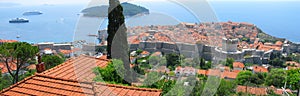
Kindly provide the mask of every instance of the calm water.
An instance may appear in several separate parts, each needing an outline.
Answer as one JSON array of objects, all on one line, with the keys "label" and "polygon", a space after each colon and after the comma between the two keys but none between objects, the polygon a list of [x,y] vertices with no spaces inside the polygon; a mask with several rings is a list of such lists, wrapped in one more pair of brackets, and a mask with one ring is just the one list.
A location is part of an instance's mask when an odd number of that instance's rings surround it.
[{"label": "calm water", "polygon": [[[30,7],[26,6],[19,6],[11,7],[7,6],[3,7],[0,6],[0,39],[18,39],[15,37],[19,35],[22,37],[17,40],[32,42],[44,42],[48,41],[57,42],[68,42],[73,41],[75,35],[76,39],[82,39],[91,38],[86,36],[88,34],[96,34],[97,30],[100,29],[106,28],[107,20],[99,18],[83,18],[78,14],[86,5],[55,5],[53,6],[34,6]],[[299,42],[300,33],[298,29],[300,20],[300,2],[210,2],[210,4],[220,21],[248,22],[253,23],[259,27],[265,32],[281,38],[287,38],[292,41]],[[132,2],[150,9],[151,13],[150,15],[127,18],[126,26],[162,25],[176,24],[180,22],[198,22],[198,20],[187,10],[176,4],[169,2]],[[9,24],[7,20],[18,17],[24,17],[29,19],[31,23],[19,24]],[[36,16],[21,16],[24,11],[38,10],[43,12],[44,14]],[[76,38],[81,35],[83,38]],[[96,40],[93,37],[92,40]]]}]

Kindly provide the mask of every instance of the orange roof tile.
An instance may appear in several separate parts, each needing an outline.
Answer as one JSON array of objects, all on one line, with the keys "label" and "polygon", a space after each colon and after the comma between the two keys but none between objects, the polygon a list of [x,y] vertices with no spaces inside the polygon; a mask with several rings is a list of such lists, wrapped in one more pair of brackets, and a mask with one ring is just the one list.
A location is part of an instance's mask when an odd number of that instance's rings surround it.
[{"label": "orange roof tile", "polygon": [[241,92],[253,94],[258,95],[267,95],[267,88],[259,88],[255,87],[243,86],[237,86],[236,90],[237,92]]},{"label": "orange roof tile", "polygon": [[9,95],[13,96],[20,95],[40,95],[38,96],[45,95],[54,95],[75,96],[109,96],[107,95],[120,96],[139,95],[160,96],[161,94],[161,90],[144,88],[138,88],[134,87],[109,84],[90,82],[84,82],[75,80],[71,80],[53,77],[40,74],[36,74],[35,76],[32,76],[25,79],[15,84],[8,88],[1,91],[0,95]]},{"label": "orange roof tile", "polygon": [[[0,73],[4,74],[2,73],[7,73],[8,72],[6,64],[4,62],[0,62],[0,68],[2,72]],[[17,68],[16,64],[10,63],[9,62],[9,66],[12,70],[16,70]]]},{"label": "orange roof tile", "polygon": [[147,51],[144,51],[140,54],[145,55],[151,54]]},{"label": "orange roof tile", "polygon": [[0,40],[0,43],[10,43],[19,42],[17,40]]},{"label": "orange roof tile", "polygon": [[225,73],[224,71],[221,78],[225,78],[236,79],[236,78],[238,74],[239,73],[225,71]]},{"label": "orange roof tile", "polygon": [[234,62],[233,65],[234,68],[244,68],[245,67],[243,63],[241,62]]},{"label": "orange roof tile", "polygon": [[215,69],[210,69],[208,70],[206,75],[211,76],[221,76],[222,75],[221,70]]},{"label": "orange roof tile", "polygon": [[268,72],[268,69],[261,66],[253,66],[253,71],[256,72]]},{"label": "orange roof tile", "polygon": [[87,56],[83,56],[83,55],[78,57],[72,58],[70,59],[65,62],[64,63],[57,66],[42,73],[43,74],[48,76],[52,76],[58,78],[62,78],[74,80],[91,81],[95,76],[92,69],[98,66],[101,67],[106,67],[109,61],[108,59],[104,59],[105,57],[106,56],[102,56],[102,58],[97,59],[93,57]]},{"label": "orange roof tile", "polygon": [[198,70],[198,74],[202,75],[206,75],[207,74],[207,70]]}]

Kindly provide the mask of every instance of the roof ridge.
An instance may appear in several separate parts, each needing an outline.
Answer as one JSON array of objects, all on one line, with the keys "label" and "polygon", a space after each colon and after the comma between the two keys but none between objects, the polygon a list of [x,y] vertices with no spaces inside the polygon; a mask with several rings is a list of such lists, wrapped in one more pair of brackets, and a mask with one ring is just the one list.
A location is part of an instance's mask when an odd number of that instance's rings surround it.
[{"label": "roof ridge", "polygon": [[[110,59],[97,58],[91,56],[85,55],[79,55],[82,56],[90,58],[97,60],[98,60],[111,61]],[[104,54],[103,56],[105,56]]]},{"label": "roof ridge", "polygon": [[[71,61],[75,59],[73,58],[69,58],[69,59],[62,63],[56,66],[45,71],[39,74],[45,74],[52,71],[53,70],[60,67],[65,65],[66,63],[73,62]],[[76,58],[77,58],[77,57],[76,56]]]}]

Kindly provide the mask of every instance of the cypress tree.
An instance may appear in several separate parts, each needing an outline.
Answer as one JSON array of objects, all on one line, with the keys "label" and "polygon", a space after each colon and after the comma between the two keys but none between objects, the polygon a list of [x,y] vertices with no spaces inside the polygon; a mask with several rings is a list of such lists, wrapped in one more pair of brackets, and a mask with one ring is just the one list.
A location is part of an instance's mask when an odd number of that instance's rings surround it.
[{"label": "cypress tree", "polygon": [[107,42],[108,40],[107,53],[107,58],[110,59],[119,59],[123,61],[124,67],[126,72],[126,76],[124,76],[124,83],[130,84],[132,81],[132,76],[130,70],[130,63],[129,58],[128,49],[127,32],[126,34],[127,29],[125,25],[125,18],[123,14],[123,9],[121,5],[120,4],[119,0],[109,0],[108,17],[108,35]]}]

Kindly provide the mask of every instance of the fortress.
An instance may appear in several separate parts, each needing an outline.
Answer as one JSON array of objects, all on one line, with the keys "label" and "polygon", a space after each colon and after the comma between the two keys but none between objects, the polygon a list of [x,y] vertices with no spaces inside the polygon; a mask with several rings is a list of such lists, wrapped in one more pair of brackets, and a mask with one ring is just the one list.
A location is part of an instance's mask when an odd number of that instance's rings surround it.
[{"label": "fortress", "polygon": [[[286,39],[278,39],[274,42],[261,42],[265,39],[270,35],[265,34],[253,24],[232,22],[228,22],[210,23],[202,23],[198,24],[188,23],[181,23],[177,25],[163,26],[141,26],[131,27],[127,29],[128,35],[128,40],[130,44],[130,51],[136,51],[137,49],[141,49],[152,53],[158,51],[164,54],[175,53],[180,54],[188,58],[195,58],[199,57],[209,61],[217,61],[217,62],[226,60],[226,58],[232,58],[239,62],[255,64],[268,64],[270,59],[270,55],[273,53],[288,54],[296,52],[300,52],[300,44],[292,43],[288,41],[282,42]],[[105,35],[101,34],[106,32],[99,32],[99,35],[104,37],[105,39]],[[101,43],[105,44],[104,42]]]},{"label": "fortress", "polygon": [[[175,53],[180,54],[187,58],[189,58],[200,57],[210,61],[215,61],[220,62],[218,61],[226,60],[226,58],[232,58],[236,61],[243,62],[243,63],[260,64],[268,64],[268,62],[270,58],[270,54],[274,52],[284,53],[283,50],[289,50],[283,48],[280,50],[274,50],[266,51],[255,49],[242,49],[240,52],[238,49],[238,39],[229,39],[223,38],[223,42],[222,47],[219,47],[208,45],[197,43],[199,44],[191,44],[179,42],[173,43],[175,42],[155,42],[145,41],[141,42],[138,44],[130,44],[130,51],[134,51],[138,49],[140,49],[151,52],[151,53],[159,51],[165,54]],[[285,48],[289,48],[291,47],[287,47]]]}]

